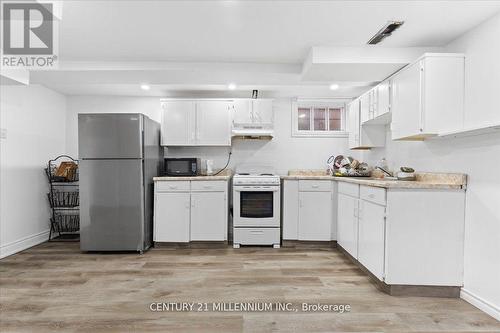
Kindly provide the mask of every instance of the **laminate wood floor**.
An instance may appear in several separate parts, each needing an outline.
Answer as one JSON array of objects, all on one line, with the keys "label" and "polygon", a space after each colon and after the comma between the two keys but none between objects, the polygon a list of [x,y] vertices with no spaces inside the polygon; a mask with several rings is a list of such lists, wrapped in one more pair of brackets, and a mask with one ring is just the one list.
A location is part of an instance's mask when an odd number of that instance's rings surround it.
[{"label": "laminate wood floor", "polygon": [[[275,332],[500,332],[500,323],[462,300],[456,299],[389,296],[377,290],[366,275],[335,249],[256,248],[192,249],[157,248],[142,254],[86,254],[79,251],[78,243],[45,243],[4,259],[0,261],[0,332],[51,332],[55,331],[92,332]],[[206,302],[210,311],[213,303],[268,302],[292,303],[297,312],[219,312],[215,311],[199,312],[152,312],[149,307],[152,302]],[[351,312],[308,312],[301,309],[302,303],[350,304]]]}]

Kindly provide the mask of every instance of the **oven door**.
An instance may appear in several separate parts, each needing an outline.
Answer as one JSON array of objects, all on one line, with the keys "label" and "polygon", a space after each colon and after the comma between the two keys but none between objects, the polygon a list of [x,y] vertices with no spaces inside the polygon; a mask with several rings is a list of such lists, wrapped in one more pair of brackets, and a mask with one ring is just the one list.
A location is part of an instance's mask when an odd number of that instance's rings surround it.
[{"label": "oven door", "polygon": [[233,200],[234,212],[234,218],[233,222],[235,227],[280,227],[280,199],[279,186],[234,186]]}]

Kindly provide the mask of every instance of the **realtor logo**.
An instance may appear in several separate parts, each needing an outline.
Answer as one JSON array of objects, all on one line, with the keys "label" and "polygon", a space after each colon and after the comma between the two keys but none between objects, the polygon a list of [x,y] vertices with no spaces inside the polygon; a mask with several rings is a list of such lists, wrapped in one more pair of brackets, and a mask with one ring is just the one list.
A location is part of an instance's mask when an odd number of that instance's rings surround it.
[{"label": "realtor logo", "polygon": [[54,67],[57,58],[54,45],[55,39],[55,21],[53,13],[53,4],[49,3],[37,3],[33,2],[25,3],[20,2],[10,3],[11,2],[2,4],[2,66],[13,68],[26,67],[30,68],[35,67]]}]

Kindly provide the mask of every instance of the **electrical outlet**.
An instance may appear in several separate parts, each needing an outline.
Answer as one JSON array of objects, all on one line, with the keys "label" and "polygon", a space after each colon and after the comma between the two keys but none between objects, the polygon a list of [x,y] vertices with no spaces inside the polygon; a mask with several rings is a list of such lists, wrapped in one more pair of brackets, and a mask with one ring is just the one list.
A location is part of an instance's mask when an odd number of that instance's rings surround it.
[{"label": "electrical outlet", "polygon": [[0,131],[0,139],[7,139],[7,129],[5,128],[1,128]]}]

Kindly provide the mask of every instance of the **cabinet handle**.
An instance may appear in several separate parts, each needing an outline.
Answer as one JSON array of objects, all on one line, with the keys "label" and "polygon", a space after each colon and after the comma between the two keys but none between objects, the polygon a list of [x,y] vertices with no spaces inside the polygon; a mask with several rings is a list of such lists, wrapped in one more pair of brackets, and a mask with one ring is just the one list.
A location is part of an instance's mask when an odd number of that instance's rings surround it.
[{"label": "cabinet handle", "polygon": [[177,186],[171,185],[169,185],[169,188],[172,189],[177,189]]},{"label": "cabinet handle", "polygon": [[303,207],[302,200],[299,199],[299,207]]},{"label": "cabinet handle", "polygon": [[212,188],[212,186],[210,185],[204,185],[203,188],[208,189]]},{"label": "cabinet handle", "polygon": [[373,199],[375,196],[374,194],[369,194],[368,197]]},{"label": "cabinet handle", "polygon": [[263,234],[264,232],[260,230],[251,230],[250,233],[255,234]]},{"label": "cabinet handle", "polygon": [[185,208],[188,209],[190,208],[190,203],[188,200],[185,204]]},{"label": "cabinet handle", "polygon": [[312,188],[319,188],[319,185],[312,185]]}]

